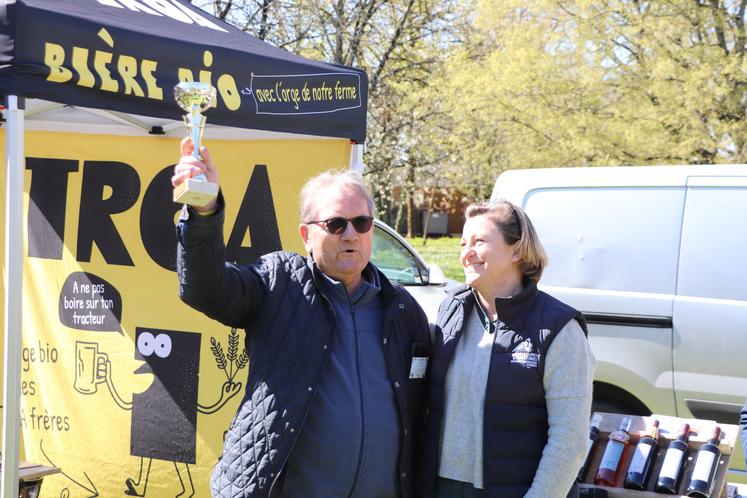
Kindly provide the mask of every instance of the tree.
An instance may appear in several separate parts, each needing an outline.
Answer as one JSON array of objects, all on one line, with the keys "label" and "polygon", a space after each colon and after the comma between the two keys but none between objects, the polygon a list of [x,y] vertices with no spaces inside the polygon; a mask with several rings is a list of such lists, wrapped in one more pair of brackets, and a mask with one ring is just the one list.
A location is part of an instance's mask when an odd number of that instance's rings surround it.
[{"label": "tree", "polygon": [[[439,71],[446,58],[447,48],[453,43],[449,38],[455,24],[456,0],[195,0],[195,4],[254,35],[275,45],[306,57],[361,68],[367,72],[369,79],[369,111],[367,147],[365,157],[366,175],[373,190],[380,216],[390,222],[397,209],[392,194],[392,185],[402,186],[411,198],[425,179],[432,179],[436,159],[443,152],[435,152],[433,146],[438,137],[430,133],[435,129],[429,120],[434,112],[418,98],[428,86],[432,74]],[[408,210],[408,221],[412,222],[413,210]]]},{"label": "tree", "polygon": [[463,124],[452,147],[466,151],[472,162],[484,158],[496,174],[505,168],[579,165],[732,162],[745,160],[744,108],[745,104],[745,2],[710,0],[590,0],[582,1],[534,0],[476,1],[477,30],[450,64],[449,90],[454,113]]}]

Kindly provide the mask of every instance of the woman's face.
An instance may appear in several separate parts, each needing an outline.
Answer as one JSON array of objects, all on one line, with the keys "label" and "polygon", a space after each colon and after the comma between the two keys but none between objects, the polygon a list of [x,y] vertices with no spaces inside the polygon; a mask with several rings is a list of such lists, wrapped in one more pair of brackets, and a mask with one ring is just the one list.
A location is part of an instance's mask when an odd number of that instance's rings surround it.
[{"label": "woman's face", "polygon": [[518,267],[520,258],[516,252],[518,242],[512,245],[508,245],[493,221],[485,216],[476,216],[466,220],[461,241],[461,248],[460,261],[464,269],[466,282],[470,286],[485,295],[496,296],[495,291],[511,286],[521,281],[521,273]]}]

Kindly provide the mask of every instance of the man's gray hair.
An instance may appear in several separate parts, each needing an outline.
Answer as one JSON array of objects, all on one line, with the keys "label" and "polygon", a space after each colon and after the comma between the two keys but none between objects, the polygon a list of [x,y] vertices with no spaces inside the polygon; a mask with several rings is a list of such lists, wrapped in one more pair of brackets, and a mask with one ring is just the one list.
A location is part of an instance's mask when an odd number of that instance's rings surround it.
[{"label": "man's gray hair", "polygon": [[373,199],[364,181],[362,176],[359,172],[350,170],[331,170],[320,174],[308,180],[301,190],[300,195],[300,220],[303,224],[314,220],[314,210],[319,204],[314,202],[317,193],[321,190],[331,187],[336,187],[339,189],[346,187],[354,189],[367,201],[369,209],[370,216],[375,217],[375,211]]}]

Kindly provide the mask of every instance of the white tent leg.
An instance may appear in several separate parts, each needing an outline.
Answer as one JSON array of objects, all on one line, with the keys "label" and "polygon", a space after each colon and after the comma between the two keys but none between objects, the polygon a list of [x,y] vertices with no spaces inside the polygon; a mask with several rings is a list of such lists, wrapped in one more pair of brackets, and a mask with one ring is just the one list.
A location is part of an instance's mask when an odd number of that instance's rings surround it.
[{"label": "white tent leg", "polygon": [[357,171],[363,173],[365,166],[363,160],[364,144],[351,144],[350,161],[350,170]]},{"label": "white tent leg", "polygon": [[23,236],[22,215],[24,152],[24,111],[17,96],[8,96],[6,119],[7,123],[6,215],[5,227],[4,302],[4,367],[3,412],[2,473],[2,498],[19,497],[20,402],[20,374],[22,346],[22,320]]}]

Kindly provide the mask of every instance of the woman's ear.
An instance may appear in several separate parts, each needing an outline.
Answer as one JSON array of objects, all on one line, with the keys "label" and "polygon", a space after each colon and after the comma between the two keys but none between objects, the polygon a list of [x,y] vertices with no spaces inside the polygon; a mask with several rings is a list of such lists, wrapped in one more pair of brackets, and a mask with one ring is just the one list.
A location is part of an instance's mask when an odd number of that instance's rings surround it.
[{"label": "woman's ear", "polygon": [[521,258],[520,251],[519,242],[517,241],[513,246],[513,252],[512,261],[513,263],[517,263],[522,261],[522,256]]}]

